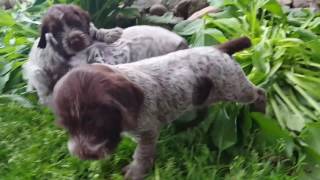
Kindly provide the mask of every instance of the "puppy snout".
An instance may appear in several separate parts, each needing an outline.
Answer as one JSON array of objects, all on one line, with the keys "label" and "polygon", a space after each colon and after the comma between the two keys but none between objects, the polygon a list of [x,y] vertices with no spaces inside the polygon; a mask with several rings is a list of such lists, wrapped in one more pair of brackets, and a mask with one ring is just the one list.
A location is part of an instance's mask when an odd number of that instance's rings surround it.
[{"label": "puppy snout", "polygon": [[78,143],[72,140],[68,142],[68,148],[71,154],[72,154],[78,157],[82,160],[97,160],[103,158],[105,154],[104,152],[103,144],[93,145],[91,145],[87,143]]},{"label": "puppy snout", "polygon": [[91,42],[90,43],[90,39],[88,35],[80,31],[71,31],[67,38],[67,43],[69,48],[75,51],[80,51],[89,46]]}]

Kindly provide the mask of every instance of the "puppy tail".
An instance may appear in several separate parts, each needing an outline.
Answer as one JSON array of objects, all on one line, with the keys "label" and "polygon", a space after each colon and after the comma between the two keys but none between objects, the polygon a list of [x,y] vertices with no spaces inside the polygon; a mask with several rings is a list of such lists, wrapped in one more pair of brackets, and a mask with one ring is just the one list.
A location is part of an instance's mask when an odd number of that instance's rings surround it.
[{"label": "puppy tail", "polygon": [[234,39],[219,45],[216,48],[223,52],[228,54],[231,55],[235,53],[243,50],[247,48],[251,47],[251,40],[247,37],[239,37],[241,38]]}]

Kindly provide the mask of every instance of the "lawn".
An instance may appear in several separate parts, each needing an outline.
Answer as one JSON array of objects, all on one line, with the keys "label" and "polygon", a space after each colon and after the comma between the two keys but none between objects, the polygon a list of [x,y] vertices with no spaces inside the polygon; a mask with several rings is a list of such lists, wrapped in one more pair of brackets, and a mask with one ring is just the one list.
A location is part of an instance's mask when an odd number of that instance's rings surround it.
[{"label": "lawn", "polygon": [[256,179],[280,180],[285,179],[320,179],[320,28],[320,13],[305,9],[292,9],[281,6],[276,0],[207,0],[210,4],[221,9],[219,13],[209,14],[193,21],[173,21],[171,13],[161,17],[145,16],[139,17],[136,9],[121,6],[124,1],[82,0],[37,0],[33,3],[20,4],[9,10],[0,10],[0,180],[30,179],[123,179],[121,168],[131,161],[136,144],[131,138],[124,137],[114,154],[100,161],[82,161],[70,155],[67,148],[67,135],[65,131],[57,127],[54,122],[55,118],[51,110],[39,105],[36,94],[27,90],[26,82],[22,77],[21,67],[26,61],[33,42],[39,35],[38,30],[42,14],[54,3],[76,3],[91,13],[92,21],[100,27],[114,27],[118,23],[114,19],[119,16],[130,19],[119,24],[121,25],[149,23],[171,27],[171,30],[186,38],[190,47],[213,46],[244,35],[251,39],[253,47],[234,55],[234,59],[238,61],[252,83],[266,90],[268,97],[267,114],[255,113],[248,106],[229,103],[220,103],[210,108],[208,116],[197,126],[180,132],[179,127],[195,116],[191,111],[173,123],[164,127],[157,145],[156,164],[146,178],[156,180],[181,179],[186,180],[229,179],[239,180]]},{"label": "lawn", "polygon": [[[34,109],[24,108],[16,104],[11,103],[0,107],[0,122],[1,126],[0,137],[0,165],[1,179],[31,179],[122,179],[121,168],[131,160],[131,155],[135,149],[135,144],[129,137],[124,139],[114,155],[103,160],[97,161],[82,161],[70,155],[67,149],[67,134],[62,130],[58,128],[54,125],[54,118],[50,110],[39,107]],[[257,140],[251,138],[247,147],[240,145],[224,155],[224,162],[219,162],[218,157],[218,150],[212,145],[212,141],[207,127],[212,123],[213,119],[208,118],[201,126],[176,134],[173,127],[166,127],[162,132],[158,145],[157,160],[154,168],[147,179],[238,179],[296,179],[303,164],[294,164],[294,162],[283,156],[284,152],[281,142],[275,146],[264,149],[261,154],[252,146],[257,143]]]}]

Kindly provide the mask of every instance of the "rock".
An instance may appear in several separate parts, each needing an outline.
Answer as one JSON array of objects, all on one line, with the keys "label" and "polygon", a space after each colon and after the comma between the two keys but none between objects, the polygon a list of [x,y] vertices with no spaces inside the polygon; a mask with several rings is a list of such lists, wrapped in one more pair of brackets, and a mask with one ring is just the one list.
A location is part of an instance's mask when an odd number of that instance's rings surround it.
[{"label": "rock", "polygon": [[168,10],[164,5],[160,4],[154,4],[156,5],[152,5],[149,11],[149,14],[152,15],[161,16],[165,14]]}]

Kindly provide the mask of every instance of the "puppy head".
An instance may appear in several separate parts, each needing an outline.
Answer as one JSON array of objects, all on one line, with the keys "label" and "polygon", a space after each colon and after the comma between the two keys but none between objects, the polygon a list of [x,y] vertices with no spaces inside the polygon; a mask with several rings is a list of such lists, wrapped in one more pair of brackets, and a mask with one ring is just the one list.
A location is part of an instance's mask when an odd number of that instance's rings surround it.
[{"label": "puppy head", "polygon": [[120,135],[122,131],[135,128],[140,108],[143,102],[143,94],[141,90],[122,76],[104,65],[86,65],[81,67],[73,69],[62,78],[57,84],[54,89],[53,98],[54,110],[59,119],[57,123],[67,130],[70,135],[68,146],[70,152],[82,159],[99,159],[113,152],[120,141]]},{"label": "puppy head", "polygon": [[92,40],[89,35],[90,23],[90,19],[88,13],[77,6],[73,5],[53,5],[44,16],[42,20],[40,40],[38,46],[40,48],[45,48],[47,43],[46,37],[46,33],[52,33],[53,37],[57,41],[57,45],[53,43],[53,47],[63,56],[72,56],[77,52],[87,47],[91,44]]}]

